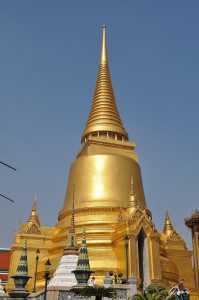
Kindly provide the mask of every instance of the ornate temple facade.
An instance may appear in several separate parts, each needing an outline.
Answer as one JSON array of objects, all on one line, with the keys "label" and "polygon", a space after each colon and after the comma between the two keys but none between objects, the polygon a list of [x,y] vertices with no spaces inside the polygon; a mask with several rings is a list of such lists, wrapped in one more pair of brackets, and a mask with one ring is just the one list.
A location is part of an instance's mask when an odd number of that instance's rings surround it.
[{"label": "ornate temple facade", "polygon": [[[138,156],[135,150],[136,144],[130,141],[121,119],[117,108],[109,71],[106,38],[106,27],[103,25],[103,36],[99,70],[93,100],[89,117],[81,137],[82,146],[75,160],[71,165],[64,204],[58,216],[58,221],[55,227],[51,228],[41,226],[38,218],[35,202],[30,218],[26,224],[22,224],[14,239],[12,250],[10,270],[10,276],[14,273],[22,245],[22,238],[27,237],[28,258],[30,263],[29,274],[33,277],[35,265],[35,252],[39,247],[41,254],[39,261],[37,289],[44,285],[44,264],[48,257],[52,264],[51,274],[56,270],[67,241],[70,226],[71,212],[73,200],[73,188],[75,184],[75,204],[74,211],[76,223],[75,227],[78,245],[80,245],[82,228],[86,225],[87,239],[87,245],[89,253],[91,270],[95,272],[96,282],[101,282],[105,274],[109,271],[126,273],[126,257],[124,237],[127,233],[129,238],[128,243],[128,263],[129,275],[134,274],[140,283],[163,282],[169,287],[183,278],[186,286],[192,291],[193,299],[198,299],[192,264],[192,251],[188,250],[185,242],[181,236],[175,229],[172,224],[167,210],[163,232],[158,232],[152,218],[152,214],[148,208],[145,198],[140,167],[138,161]],[[9,290],[13,284],[9,278],[8,286]],[[33,283],[30,279],[29,286]]]}]

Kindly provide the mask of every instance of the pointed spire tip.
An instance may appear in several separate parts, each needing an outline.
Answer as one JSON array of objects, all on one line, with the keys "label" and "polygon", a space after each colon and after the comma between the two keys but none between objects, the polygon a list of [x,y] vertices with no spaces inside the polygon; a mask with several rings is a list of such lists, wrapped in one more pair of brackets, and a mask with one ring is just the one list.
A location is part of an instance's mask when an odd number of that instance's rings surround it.
[{"label": "pointed spire tip", "polygon": [[108,63],[107,47],[106,40],[106,25],[104,25],[102,26],[103,30],[102,43],[101,56],[100,63]]},{"label": "pointed spire tip", "polygon": [[34,194],[33,208],[34,209],[36,209],[36,204],[37,200],[36,195],[36,191]]}]

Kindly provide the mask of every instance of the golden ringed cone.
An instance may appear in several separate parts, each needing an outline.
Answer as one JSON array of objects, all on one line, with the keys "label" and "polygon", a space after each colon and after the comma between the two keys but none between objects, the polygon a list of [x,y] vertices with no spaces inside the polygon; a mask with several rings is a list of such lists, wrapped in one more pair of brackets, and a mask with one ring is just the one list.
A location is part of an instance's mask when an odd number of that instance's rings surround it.
[{"label": "golden ringed cone", "polygon": [[87,123],[81,138],[83,143],[90,135],[102,133],[107,133],[116,134],[123,138],[123,139],[128,140],[128,135],[124,127],[118,111],[116,103],[110,75],[108,65],[107,43],[106,38],[106,25],[103,25],[102,31],[103,29],[102,47],[101,51],[99,71],[95,89],[93,101],[91,109]]}]

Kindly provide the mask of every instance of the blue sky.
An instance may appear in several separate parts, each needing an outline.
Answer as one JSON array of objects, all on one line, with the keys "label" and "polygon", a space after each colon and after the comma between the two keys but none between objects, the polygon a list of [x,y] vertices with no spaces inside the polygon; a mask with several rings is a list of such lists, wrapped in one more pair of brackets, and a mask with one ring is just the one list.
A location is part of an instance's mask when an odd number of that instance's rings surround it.
[{"label": "blue sky", "polygon": [[14,205],[1,198],[0,220],[1,234],[0,247],[10,246],[13,239],[13,230],[18,228],[18,218],[25,222],[29,216],[32,207],[34,191],[37,193],[40,220],[43,225],[50,226],[56,224],[58,211],[62,208],[70,165],[80,147],[80,136],[84,128],[89,112],[97,74],[101,41],[101,24],[107,24],[109,63],[117,104],[124,124],[131,140],[137,143],[137,150],[141,166],[145,193],[148,205],[153,215],[153,219],[158,229],[162,230],[167,206],[173,223],[191,246],[191,235],[184,225],[184,217],[198,208],[199,162],[198,116],[199,106],[199,31],[199,2],[178,0],[174,1],[119,1],[115,0],[103,1],[49,1],[1,0],[0,5],[0,36],[1,40],[0,57],[0,159],[15,166],[19,171],[13,172],[1,165],[0,170],[0,192],[15,199]]}]

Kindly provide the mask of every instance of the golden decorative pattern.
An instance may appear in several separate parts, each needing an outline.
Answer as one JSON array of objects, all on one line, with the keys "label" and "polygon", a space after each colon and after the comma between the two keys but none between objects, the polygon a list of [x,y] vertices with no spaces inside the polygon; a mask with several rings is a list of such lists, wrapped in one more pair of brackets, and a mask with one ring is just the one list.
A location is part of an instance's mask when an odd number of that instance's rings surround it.
[{"label": "golden decorative pattern", "polygon": [[30,226],[26,232],[28,234],[37,234],[41,235],[41,232],[39,228],[37,228],[39,227],[35,225],[37,224],[34,224]]}]

